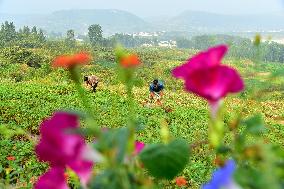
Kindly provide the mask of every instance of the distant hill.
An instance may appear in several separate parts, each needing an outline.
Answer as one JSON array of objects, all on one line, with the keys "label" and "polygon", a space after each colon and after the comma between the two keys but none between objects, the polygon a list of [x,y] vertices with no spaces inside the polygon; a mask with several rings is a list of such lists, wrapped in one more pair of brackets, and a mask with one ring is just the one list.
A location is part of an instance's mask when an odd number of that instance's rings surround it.
[{"label": "distant hill", "polygon": [[280,31],[280,30],[284,31],[284,14],[273,14],[251,15],[225,15],[205,12],[191,11],[186,11],[174,17],[166,17],[166,16],[151,18],[147,18],[143,19],[129,12],[125,11],[109,9],[101,9],[87,10],[62,10],[46,15],[16,15],[0,14],[0,22],[4,22],[5,20],[14,21],[17,27],[21,27],[25,25],[31,26],[35,25],[43,29],[49,33],[54,32],[65,34],[68,29],[73,29],[77,32],[75,33],[86,34],[89,25],[94,24],[99,24],[103,27],[104,34],[109,35],[116,33],[148,32],[155,31],[182,32],[209,33],[219,33],[242,32]]},{"label": "distant hill", "polygon": [[105,34],[110,34],[124,32],[131,32],[146,31],[150,29],[150,24],[146,23],[144,20],[133,14],[125,11],[118,10],[114,10],[106,9],[108,10],[99,9],[97,10],[64,10],[55,12],[49,15],[10,15],[4,14],[0,15],[0,21],[2,22],[6,20],[13,21],[15,22],[16,26],[22,26],[26,25],[31,26],[35,25],[49,32],[58,32],[65,33],[68,29],[73,29],[77,32],[82,34],[87,33],[88,27],[92,24],[100,24],[102,27]]},{"label": "distant hill", "polygon": [[249,15],[224,15],[212,13],[193,11],[185,11],[179,15],[168,20],[167,19],[168,26],[167,24],[167,29],[174,28],[180,31],[186,31],[217,32],[226,32],[239,31],[237,32],[244,31],[261,31],[284,30],[284,14],[271,14]]}]

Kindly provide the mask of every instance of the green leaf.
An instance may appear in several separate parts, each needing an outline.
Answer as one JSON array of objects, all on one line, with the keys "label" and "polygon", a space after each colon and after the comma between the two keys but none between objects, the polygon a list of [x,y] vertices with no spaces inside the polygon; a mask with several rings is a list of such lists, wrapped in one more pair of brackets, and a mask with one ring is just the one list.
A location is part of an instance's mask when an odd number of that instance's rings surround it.
[{"label": "green leaf", "polygon": [[119,144],[118,145],[118,148],[117,161],[121,163],[122,162],[123,162],[126,152],[128,140],[130,133],[128,129],[129,128],[121,128],[121,130],[120,128],[116,134],[116,139],[115,143]]},{"label": "green leaf", "polygon": [[66,133],[71,134],[78,134],[85,137],[92,137],[94,134],[94,130],[87,128],[76,128],[74,129],[68,129],[67,128]]},{"label": "green leaf", "polygon": [[261,115],[256,115],[244,121],[243,123],[246,127],[246,132],[250,133],[251,134],[258,135],[265,132],[265,129],[264,122]]},{"label": "green leaf", "polygon": [[140,155],[140,158],[144,165],[151,175],[157,178],[163,178],[171,180],[172,179],[180,173],[184,169],[187,164],[189,160],[189,158],[190,152],[188,143],[184,140],[180,139],[176,139],[170,143],[166,145],[167,144],[153,144],[148,146],[144,149]]},{"label": "green leaf", "polygon": [[239,184],[243,187],[249,186],[253,188],[259,188],[259,186],[263,185],[263,179],[260,173],[256,171],[257,170],[251,168],[247,166],[239,168],[236,172],[235,171],[234,177],[238,184]]},{"label": "green leaf", "polygon": [[125,189],[123,188],[134,189],[142,188],[140,181],[139,183],[137,179],[131,172],[130,174],[126,168],[127,167],[114,167],[116,168],[107,169],[100,173],[94,178],[96,179],[91,180],[89,184],[89,188],[96,189]]},{"label": "green leaf", "polygon": [[106,132],[103,132],[98,141],[94,144],[94,149],[95,147],[99,152],[104,153],[111,150],[116,149],[117,151],[115,158],[118,163],[124,162],[123,161],[126,153],[129,135],[129,129],[127,128],[120,128],[118,129],[113,129]]},{"label": "green leaf", "polygon": [[229,147],[227,146],[221,146],[216,149],[217,151],[217,153],[222,154],[227,154],[233,150]]}]

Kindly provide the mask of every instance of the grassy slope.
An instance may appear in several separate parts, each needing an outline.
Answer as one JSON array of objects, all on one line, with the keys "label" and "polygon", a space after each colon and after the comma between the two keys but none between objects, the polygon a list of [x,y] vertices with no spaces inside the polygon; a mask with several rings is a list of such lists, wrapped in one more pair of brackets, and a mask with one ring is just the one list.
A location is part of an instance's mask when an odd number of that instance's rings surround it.
[{"label": "grassy slope", "polygon": [[[202,140],[207,137],[207,125],[208,115],[206,102],[196,96],[182,92],[182,81],[177,81],[170,76],[170,69],[184,61],[188,53],[184,51],[164,50],[148,53],[143,50],[137,50],[144,55],[146,60],[144,66],[139,69],[137,78],[140,84],[134,91],[136,102],[138,118],[141,124],[145,129],[138,134],[138,138],[145,142],[155,142],[159,140],[159,124],[162,119],[166,119],[173,135],[182,137],[191,142]],[[0,124],[15,129],[19,127],[27,130],[34,135],[38,134],[38,126],[43,118],[51,115],[53,111],[61,109],[76,109],[81,107],[72,84],[67,82],[67,75],[61,71],[54,71],[43,77],[26,74],[24,81],[16,83],[9,79],[7,68],[0,70],[2,73],[0,89]],[[283,92],[277,92],[284,81],[279,79],[274,82],[276,87],[270,94],[256,100],[248,100],[248,96],[253,88],[259,88],[264,85],[273,85],[266,81],[267,73],[284,68],[281,64],[257,65],[250,61],[229,60],[224,61],[237,68],[246,79],[247,91],[240,95],[227,98],[225,103],[229,111],[225,114],[225,123],[228,123],[236,111],[240,111],[245,115],[255,113],[262,113],[265,117],[267,125],[270,129],[267,135],[267,139],[274,143],[284,145],[284,134],[282,118],[284,117]],[[93,66],[89,66],[83,69],[84,73],[97,75],[102,79],[96,94],[88,93],[90,99],[92,99],[94,110],[100,117],[99,122],[102,127],[120,127],[126,124],[127,109],[125,99],[125,92],[123,86],[119,83],[115,73],[115,65],[110,62],[98,62]],[[38,164],[32,151],[32,144],[26,141],[23,136],[18,136],[11,139],[0,140],[1,154],[0,161],[3,168],[12,167],[19,172],[21,181],[29,180],[34,175],[39,175],[46,166]],[[212,163],[213,157],[206,144],[195,149],[191,162],[192,166],[183,172],[194,188],[208,179],[213,167]],[[169,114],[159,107],[145,107],[148,95],[148,84],[155,76],[165,80],[166,88],[164,106],[173,109]],[[12,163],[5,160],[8,155],[15,155],[16,161]],[[26,73],[36,72],[27,67]],[[22,69],[18,67],[12,69]],[[159,55],[155,56],[159,51]]]}]

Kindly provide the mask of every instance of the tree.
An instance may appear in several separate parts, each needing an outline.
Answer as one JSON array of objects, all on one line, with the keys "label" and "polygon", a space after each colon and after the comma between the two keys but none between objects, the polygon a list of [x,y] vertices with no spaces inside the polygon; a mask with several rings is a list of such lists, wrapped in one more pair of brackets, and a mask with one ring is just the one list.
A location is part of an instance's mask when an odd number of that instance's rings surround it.
[{"label": "tree", "polygon": [[38,34],[38,38],[39,42],[43,42],[41,43],[45,42],[46,39],[44,33],[42,29],[40,29]]},{"label": "tree", "polygon": [[180,48],[190,48],[190,45],[191,41],[186,38],[182,37],[178,37],[180,38],[176,39],[177,47]]},{"label": "tree", "polygon": [[22,32],[23,30],[23,35],[25,36],[29,36],[31,32],[29,27],[28,26],[24,26]]},{"label": "tree", "polygon": [[36,26],[34,26],[31,31],[31,32],[33,35],[37,35],[37,30]]},{"label": "tree", "polygon": [[14,23],[12,22],[9,23],[7,20],[5,23],[1,25],[0,36],[0,41],[1,39],[0,44],[1,46],[9,44],[16,40],[17,34],[16,30],[15,29]]},{"label": "tree", "polygon": [[67,34],[67,36],[65,40],[66,45],[69,47],[74,47],[76,43],[74,30],[68,30],[66,36]]},{"label": "tree", "polygon": [[128,34],[120,34],[117,33],[113,36],[112,36],[117,43],[121,44],[126,47],[129,48],[135,47],[136,46],[136,42],[133,36]]},{"label": "tree", "polygon": [[27,26],[22,27],[24,28],[20,28],[17,34],[17,40],[14,41],[13,44],[24,48],[37,48],[42,46],[45,41],[45,37],[42,30],[38,30],[35,26],[31,29]]},{"label": "tree", "polygon": [[103,32],[101,26],[97,24],[93,25],[91,25],[88,29],[88,34],[90,42],[92,46],[99,46],[101,45],[103,41],[103,37],[102,34]]},{"label": "tree", "polygon": [[105,39],[105,37],[102,42],[102,46],[105,47],[115,47],[116,43],[116,40],[113,38],[109,38]]}]

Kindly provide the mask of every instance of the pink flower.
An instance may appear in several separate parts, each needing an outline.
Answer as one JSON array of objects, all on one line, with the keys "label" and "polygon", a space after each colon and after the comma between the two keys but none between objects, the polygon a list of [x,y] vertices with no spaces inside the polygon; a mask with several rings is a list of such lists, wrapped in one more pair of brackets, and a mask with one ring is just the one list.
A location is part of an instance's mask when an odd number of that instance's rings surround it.
[{"label": "pink flower", "polygon": [[78,128],[79,126],[78,118],[76,115],[63,112],[57,112],[50,119],[44,120],[40,127],[41,137],[40,141],[35,150],[40,160],[43,161],[49,162],[51,167],[64,167],[68,166],[76,172],[80,178],[83,185],[86,185],[91,175],[93,163],[91,161],[85,160],[83,156],[86,152],[87,148],[83,137],[77,134],[68,133],[68,130]]},{"label": "pink flower", "polygon": [[77,116],[70,114],[62,112],[57,112],[49,119],[43,121],[40,127],[41,138],[39,143],[36,147],[36,152],[38,155],[40,160],[44,161],[48,161],[53,166],[65,166],[71,160],[77,159],[80,153],[84,147],[84,139],[80,136],[76,134],[67,134],[67,129],[73,129],[78,128],[79,125]]},{"label": "pink flower", "polygon": [[86,161],[80,160],[78,161],[74,161],[69,164],[69,167],[77,174],[80,179],[80,180],[84,187],[85,186],[87,185],[89,180],[90,180],[92,174],[92,170],[93,164],[91,161]]},{"label": "pink flower", "polygon": [[191,58],[184,64],[180,66],[175,68],[172,72],[173,76],[177,78],[181,78],[185,80],[185,89],[190,92],[192,92],[204,98],[213,103],[218,101],[224,97],[229,93],[236,93],[242,91],[244,88],[244,84],[240,76],[236,70],[225,65],[221,65],[221,61],[226,53],[228,49],[226,45],[221,45],[209,49],[205,52],[202,52]]},{"label": "pink flower", "polygon": [[35,189],[68,189],[64,175],[64,167],[52,167],[50,170],[40,177],[35,186]]},{"label": "pink flower", "polygon": [[145,145],[143,142],[136,141],[135,144],[135,149],[134,154],[137,155],[138,154],[144,149]]}]

